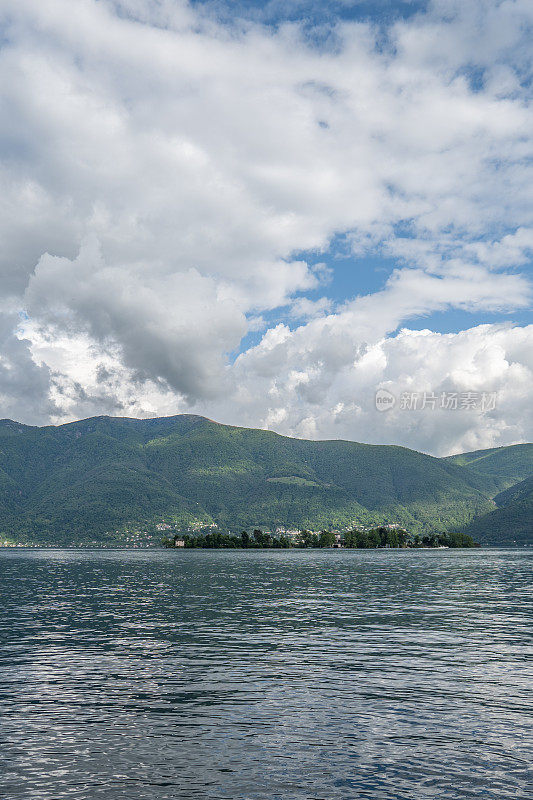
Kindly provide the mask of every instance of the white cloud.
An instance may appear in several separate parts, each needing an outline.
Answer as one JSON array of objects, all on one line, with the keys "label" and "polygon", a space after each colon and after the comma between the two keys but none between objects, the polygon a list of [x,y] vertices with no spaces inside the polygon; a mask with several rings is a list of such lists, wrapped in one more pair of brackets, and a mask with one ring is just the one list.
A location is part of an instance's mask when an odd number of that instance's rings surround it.
[{"label": "white cloud", "polygon": [[[394,23],[385,37],[368,23],[342,23],[332,31],[331,46],[314,47],[296,23],[273,30],[249,23],[231,30],[180,2],[78,0],[75,16],[68,0],[4,0],[0,14],[6,43],[0,52],[0,110],[5,123],[0,134],[0,232],[4,244],[0,270],[4,313],[24,308],[30,316],[19,336],[29,337],[40,392],[24,414],[39,420],[119,408],[143,414],[210,405],[226,419],[233,413],[226,401],[238,385],[246,420],[311,435],[328,434],[327,416],[364,419],[342,388],[377,358],[404,358],[405,336],[386,339],[413,317],[451,308],[497,312],[529,307],[531,294],[523,271],[532,252],[532,119],[527,86],[528,31],[533,23],[532,5],[520,0],[433,3],[429,13]],[[319,300],[304,295],[328,282],[327,270],[310,268],[300,253],[325,250],[335,234],[344,234],[358,254],[373,249],[398,259],[401,265],[380,292],[334,307],[325,290]],[[293,332],[284,324],[267,331],[262,341],[231,364],[229,356],[247,332],[259,329],[267,312],[284,307],[288,317],[310,320]],[[467,432],[448,433],[444,420],[441,441],[427,426],[409,434],[423,447],[446,448],[449,439],[467,441]],[[492,421],[494,437],[532,436],[514,423]],[[393,439],[390,422],[375,420],[376,438]],[[423,353],[425,340],[417,334],[409,342]],[[493,340],[492,327],[475,336]],[[280,380],[294,388],[281,392]]]},{"label": "white cloud", "polygon": [[[483,325],[455,334],[438,334],[431,331],[402,330],[397,335],[362,345],[347,331],[327,332],[325,323],[318,329],[307,326],[292,334],[281,326],[268,333],[259,347],[242,356],[237,365],[238,392],[227,402],[214,408],[235,423],[272,427],[285,434],[317,438],[343,438],[375,443],[389,442],[432,452],[439,455],[518,442],[530,437],[533,421],[531,394],[533,387],[533,326]],[[398,401],[394,409],[383,412],[375,408],[375,392],[381,388],[393,393]],[[440,408],[442,394],[457,394],[458,409]],[[402,393],[417,394],[417,409],[401,408]],[[471,392],[475,395],[476,409],[462,408],[462,394]],[[432,393],[437,399],[434,409],[429,401]],[[491,395],[495,395],[495,408],[491,409]],[[482,411],[483,394],[487,403]]]},{"label": "white cloud", "polygon": [[222,393],[224,380],[223,353],[237,346],[245,331],[245,319],[238,305],[228,296],[222,296],[216,281],[192,268],[176,274],[152,274],[150,270],[110,266],[105,263],[97,241],[93,239],[85,241],[78,257],[74,260],[46,255],[41,258],[28,284],[25,301],[30,316],[57,329],[74,333],[85,332],[102,345],[118,343],[124,365],[136,371],[138,378],[156,380],[163,376],[170,385],[187,396],[207,397]]},{"label": "white cloud", "polygon": [[50,394],[50,368],[45,364],[37,364],[32,356],[30,341],[17,334],[20,321],[18,315],[7,312],[0,314],[0,399],[1,417],[36,424],[46,424],[52,415],[56,414],[59,410]]},{"label": "white cloud", "polygon": [[292,303],[290,311],[290,316],[296,319],[310,319],[322,316],[327,313],[332,311],[333,303],[328,297],[322,297],[316,300],[312,300],[306,297],[299,297]]}]

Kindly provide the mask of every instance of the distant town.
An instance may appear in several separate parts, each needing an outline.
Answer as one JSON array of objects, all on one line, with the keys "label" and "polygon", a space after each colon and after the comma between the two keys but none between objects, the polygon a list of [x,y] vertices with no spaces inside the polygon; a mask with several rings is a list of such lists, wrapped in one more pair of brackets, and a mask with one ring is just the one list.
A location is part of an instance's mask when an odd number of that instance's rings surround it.
[{"label": "distant town", "polygon": [[[221,549],[226,548],[249,549],[328,548],[334,549],[349,548],[367,549],[378,548],[439,548],[480,546],[469,536],[458,532],[413,533],[407,530],[398,522],[371,525],[351,524],[340,530],[335,528],[318,530],[279,526],[272,530],[257,528],[243,530],[239,533],[223,532],[216,523],[200,521],[190,523],[185,530],[176,522],[163,521],[135,528],[125,527],[110,533],[108,539],[78,541],[69,545],[77,547],[112,547],[145,548],[162,546],[166,548]],[[0,542],[0,547],[58,547],[56,543],[43,541],[36,543],[30,540],[20,541],[6,539]]]}]

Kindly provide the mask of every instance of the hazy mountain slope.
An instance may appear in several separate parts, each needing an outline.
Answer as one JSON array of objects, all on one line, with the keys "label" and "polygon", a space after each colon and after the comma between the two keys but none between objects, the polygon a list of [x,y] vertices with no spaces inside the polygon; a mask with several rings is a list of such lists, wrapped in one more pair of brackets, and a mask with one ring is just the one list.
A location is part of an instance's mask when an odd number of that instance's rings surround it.
[{"label": "hazy mountain slope", "polygon": [[194,522],[216,522],[223,528],[235,529],[250,525],[339,526],[355,522],[398,521],[416,531],[462,529],[475,517],[495,508],[490,498],[496,494],[510,473],[506,458],[499,454],[506,476],[502,479],[493,464],[487,474],[471,466],[488,458],[467,453],[464,466],[453,459],[439,459],[401,447],[368,445],[342,441],[316,442],[289,438],[265,431],[225,426],[191,414],[173,417],[148,420],[100,417],[60,426],[30,427],[7,421],[0,422],[0,530],[6,537],[21,531],[27,538],[65,542],[100,538],[126,526],[153,524],[164,519],[186,526]]},{"label": "hazy mountain slope", "polygon": [[532,476],[497,495],[494,499],[499,508],[476,519],[468,526],[467,531],[484,542],[494,544],[500,543],[504,540],[510,543],[523,544],[533,544],[533,476]]},{"label": "hazy mountain slope", "polygon": [[500,491],[494,492],[493,497],[496,508],[492,511],[479,517],[466,527],[466,531],[482,542],[493,544],[507,543],[512,544],[533,544],[533,444],[521,444],[472,452],[450,457],[448,461],[487,479],[487,486],[497,486]]},{"label": "hazy mountain slope", "polygon": [[446,461],[465,467],[490,480],[501,490],[523,480],[533,473],[533,444],[519,444],[506,447],[501,447],[461,454],[449,457]]},{"label": "hazy mountain slope", "polygon": [[508,506],[512,503],[527,498],[533,491],[533,474],[531,476],[507,489],[498,494],[494,499],[497,506],[501,508]]}]

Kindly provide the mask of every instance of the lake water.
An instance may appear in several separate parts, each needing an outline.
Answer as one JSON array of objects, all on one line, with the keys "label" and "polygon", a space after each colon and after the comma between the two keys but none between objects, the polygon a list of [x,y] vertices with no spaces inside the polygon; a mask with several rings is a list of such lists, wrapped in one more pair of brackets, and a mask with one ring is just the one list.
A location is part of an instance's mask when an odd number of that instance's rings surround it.
[{"label": "lake water", "polygon": [[0,798],[41,800],[158,800],[182,798],[189,800],[331,800],[353,798],[395,800],[532,798],[533,794],[532,600],[533,550],[426,551],[105,551],[1,550],[0,557],[2,612],[0,619]]}]

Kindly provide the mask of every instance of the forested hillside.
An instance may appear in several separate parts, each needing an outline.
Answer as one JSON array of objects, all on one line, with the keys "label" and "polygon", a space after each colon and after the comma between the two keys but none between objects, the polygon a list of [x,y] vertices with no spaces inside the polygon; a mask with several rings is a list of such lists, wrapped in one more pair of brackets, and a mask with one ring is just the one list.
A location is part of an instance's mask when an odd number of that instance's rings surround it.
[{"label": "forested hillside", "polygon": [[474,520],[468,527],[467,532],[489,544],[498,544],[504,541],[511,541],[517,544],[533,544],[533,476],[532,476],[495,496],[494,501],[498,507],[493,511]]},{"label": "forested hillside", "polygon": [[[397,521],[411,530],[422,532],[464,529],[472,520],[495,509],[492,498],[511,481],[509,474],[525,470],[528,457],[533,462],[533,445],[521,445],[519,467],[500,450],[495,452],[503,465],[501,473],[495,468],[493,454],[465,454],[465,463],[458,457],[439,459],[401,447],[368,445],[344,441],[310,441],[283,437],[272,432],[221,425],[199,416],[184,415],[148,420],[99,417],[60,426],[30,427],[7,420],[0,422],[0,535],[3,539],[71,543],[99,540],[120,540],[126,530],[167,522],[185,528],[216,523],[221,530],[237,530],[250,526],[344,527],[352,523],[375,524]],[[477,462],[490,469],[477,469]]]},{"label": "forested hillside", "polygon": [[480,475],[484,475],[493,485],[497,485],[501,491],[533,475],[533,444],[528,443],[471,452],[449,457],[448,461],[457,465],[464,466]]}]

